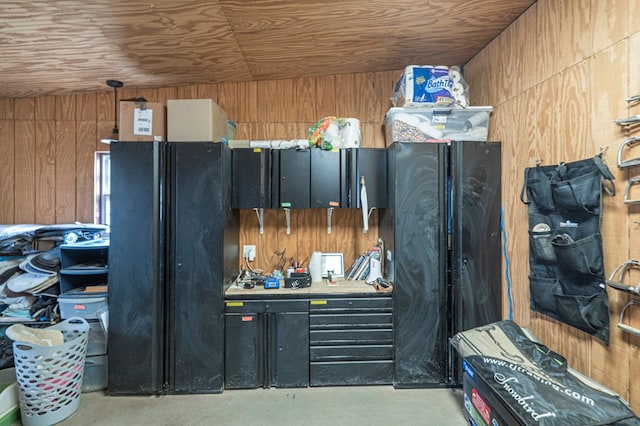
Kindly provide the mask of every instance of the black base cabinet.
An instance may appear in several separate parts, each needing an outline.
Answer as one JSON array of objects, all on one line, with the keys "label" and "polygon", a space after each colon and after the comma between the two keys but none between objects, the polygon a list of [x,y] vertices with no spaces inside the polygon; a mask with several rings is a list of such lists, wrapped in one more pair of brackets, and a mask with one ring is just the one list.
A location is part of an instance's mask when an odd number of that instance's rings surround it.
[{"label": "black base cabinet", "polygon": [[228,300],[225,304],[225,389],[235,389],[265,387],[307,387],[309,383],[309,317],[307,300],[266,300],[234,301]]},{"label": "black base cabinet", "polygon": [[310,385],[315,386],[391,384],[394,372],[393,353],[393,332],[392,297],[376,297],[374,298],[355,298],[313,299],[309,301],[310,323]]}]

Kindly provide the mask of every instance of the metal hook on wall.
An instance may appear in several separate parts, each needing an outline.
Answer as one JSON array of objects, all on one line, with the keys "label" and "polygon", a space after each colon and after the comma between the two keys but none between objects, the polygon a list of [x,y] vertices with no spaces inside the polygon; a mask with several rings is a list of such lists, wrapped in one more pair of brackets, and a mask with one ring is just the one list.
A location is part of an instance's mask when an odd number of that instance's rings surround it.
[{"label": "metal hook on wall", "polygon": [[628,103],[632,103],[639,102],[640,100],[640,95],[636,95],[629,97],[624,100]]}]

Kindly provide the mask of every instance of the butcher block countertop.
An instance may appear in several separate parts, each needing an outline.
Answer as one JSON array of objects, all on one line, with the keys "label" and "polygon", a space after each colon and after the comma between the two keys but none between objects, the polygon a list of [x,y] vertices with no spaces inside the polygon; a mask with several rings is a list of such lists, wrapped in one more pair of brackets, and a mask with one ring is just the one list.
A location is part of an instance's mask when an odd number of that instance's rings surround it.
[{"label": "butcher block countertop", "polygon": [[339,297],[343,296],[356,297],[366,297],[391,296],[391,292],[377,292],[373,285],[369,285],[361,280],[338,280],[336,285],[329,285],[326,279],[321,282],[314,283],[309,287],[299,289],[285,288],[281,281],[280,288],[274,289],[266,289],[261,286],[257,286],[251,289],[247,289],[233,285],[228,288],[225,292],[225,298],[230,299],[237,299],[248,298],[252,299],[261,298],[303,298],[326,297]]}]

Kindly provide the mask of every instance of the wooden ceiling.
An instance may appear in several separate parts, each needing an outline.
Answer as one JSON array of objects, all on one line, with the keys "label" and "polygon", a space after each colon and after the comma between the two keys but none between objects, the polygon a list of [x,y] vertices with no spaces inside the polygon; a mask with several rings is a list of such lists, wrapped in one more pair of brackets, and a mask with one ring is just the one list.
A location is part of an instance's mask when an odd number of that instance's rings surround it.
[{"label": "wooden ceiling", "polygon": [[529,0],[332,0],[317,2],[298,0],[156,0],[152,2],[138,2],[134,0],[3,0],[0,7],[0,97],[22,97],[108,90],[104,80],[115,79],[123,81],[126,87],[160,87],[190,84],[293,78],[305,76],[397,70],[411,64],[461,65],[470,59],[535,1]]}]

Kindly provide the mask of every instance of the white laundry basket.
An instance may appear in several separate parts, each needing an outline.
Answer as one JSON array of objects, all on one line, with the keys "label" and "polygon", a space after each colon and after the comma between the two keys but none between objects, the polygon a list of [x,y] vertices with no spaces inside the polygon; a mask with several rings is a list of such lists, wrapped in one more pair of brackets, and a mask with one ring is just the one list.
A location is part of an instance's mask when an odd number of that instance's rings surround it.
[{"label": "white laundry basket", "polygon": [[13,347],[16,376],[18,383],[22,425],[29,426],[43,426],[55,424],[65,419],[75,412],[79,406],[89,330],[89,324],[83,318],[73,317],[46,329],[53,330],[60,330],[64,337],[64,343],[57,346],[41,346],[29,343],[14,342]]}]

